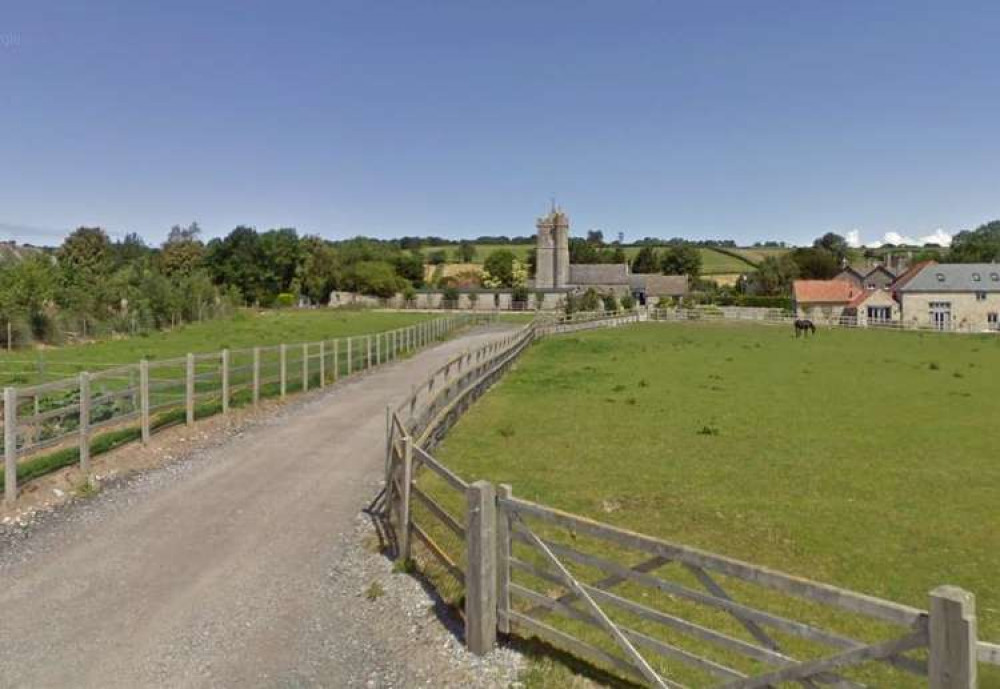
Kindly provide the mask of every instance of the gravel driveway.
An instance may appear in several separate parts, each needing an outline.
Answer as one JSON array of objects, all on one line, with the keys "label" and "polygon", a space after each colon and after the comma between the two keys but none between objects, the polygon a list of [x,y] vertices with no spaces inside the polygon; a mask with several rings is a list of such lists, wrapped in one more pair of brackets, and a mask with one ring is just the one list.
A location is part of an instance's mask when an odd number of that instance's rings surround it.
[{"label": "gravel driveway", "polygon": [[181,461],[141,475],[90,500],[76,501],[41,518],[29,529],[7,528],[0,543],[0,685],[7,687],[302,687],[508,686],[516,674],[517,659],[504,650],[483,661],[467,656],[458,642],[439,622],[430,597],[413,578],[390,573],[391,563],[364,546],[369,528],[358,514],[379,489],[384,458],[384,411],[455,353],[506,331],[499,328],[471,333],[300,402],[291,402],[278,414]]}]

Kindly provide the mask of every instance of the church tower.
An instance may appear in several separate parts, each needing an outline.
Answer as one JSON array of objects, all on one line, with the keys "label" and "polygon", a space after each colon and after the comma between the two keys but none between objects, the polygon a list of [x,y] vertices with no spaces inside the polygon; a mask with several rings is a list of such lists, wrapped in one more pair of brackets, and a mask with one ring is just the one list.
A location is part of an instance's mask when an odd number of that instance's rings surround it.
[{"label": "church tower", "polygon": [[554,205],[549,214],[537,220],[537,256],[535,284],[536,288],[563,288],[569,283],[569,220],[567,215]]}]

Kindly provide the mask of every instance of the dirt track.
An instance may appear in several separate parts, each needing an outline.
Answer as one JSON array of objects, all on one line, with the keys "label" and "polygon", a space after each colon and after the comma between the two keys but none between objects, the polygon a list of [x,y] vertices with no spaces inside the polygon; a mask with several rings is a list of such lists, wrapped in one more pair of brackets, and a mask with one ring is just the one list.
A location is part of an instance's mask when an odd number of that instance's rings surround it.
[{"label": "dirt track", "polygon": [[467,335],[337,387],[289,413],[250,429],[180,469],[163,469],[121,489],[62,509],[19,543],[7,543],[0,554],[0,685],[31,687],[266,686],[383,686],[383,681],[360,683],[372,658],[392,655],[382,639],[367,636],[352,608],[359,596],[330,595],[340,578],[347,582],[345,536],[356,533],[358,512],[373,496],[383,467],[385,410],[456,352],[499,334],[497,330]]}]

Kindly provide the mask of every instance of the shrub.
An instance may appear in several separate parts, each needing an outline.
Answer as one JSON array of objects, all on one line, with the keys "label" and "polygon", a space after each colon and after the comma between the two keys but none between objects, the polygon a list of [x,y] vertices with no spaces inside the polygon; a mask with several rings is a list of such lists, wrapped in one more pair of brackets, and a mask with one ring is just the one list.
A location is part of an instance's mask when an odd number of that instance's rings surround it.
[{"label": "shrub", "polygon": [[612,312],[616,312],[618,309],[618,300],[614,294],[607,294],[602,296],[602,299],[605,311]]},{"label": "shrub", "polygon": [[635,308],[635,301],[634,297],[630,294],[626,294],[621,298],[620,303],[623,310],[630,311]]},{"label": "shrub", "polygon": [[277,295],[275,302],[276,308],[286,308],[293,307],[296,302],[296,298],[294,294],[285,292]]},{"label": "shrub", "polygon": [[444,288],[442,294],[442,304],[443,308],[452,309],[457,307],[459,296],[457,288],[451,286]]}]

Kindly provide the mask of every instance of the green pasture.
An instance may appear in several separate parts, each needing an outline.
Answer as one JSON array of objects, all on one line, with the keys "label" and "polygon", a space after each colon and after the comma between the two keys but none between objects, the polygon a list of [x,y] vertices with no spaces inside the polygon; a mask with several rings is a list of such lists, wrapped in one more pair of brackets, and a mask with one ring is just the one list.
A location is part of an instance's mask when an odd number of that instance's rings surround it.
[{"label": "green pasture", "polygon": [[70,376],[82,371],[98,371],[105,367],[136,363],[144,357],[151,360],[177,358],[190,352],[197,353],[217,352],[224,348],[234,349],[306,342],[391,330],[431,318],[434,314],[316,309],[312,310],[262,311],[242,310],[231,318],[184,325],[173,329],[140,336],[53,348],[0,352],[0,381],[4,385],[24,385]]},{"label": "green pasture", "polygon": [[[757,261],[758,250],[733,249],[734,253],[745,256],[746,260],[711,249],[702,247],[699,251],[702,257],[702,271],[704,275],[739,273],[752,270]],[[534,248],[533,244],[504,245],[500,244],[476,244],[477,251],[474,262],[481,264],[494,251],[506,249],[511,251],[520,260],[526,260],[529,251]],[[426,257],[436,250],[444,250],[447,254],[449,262],[457,262],[457,246],[446,245],[424,247],[422,251]],[[624,250],[628,259],[632,260],[639,251],[641,247],[633,246],[625,246]]]},{"label": "green pasture", "polygon": [[[434,454],[463,477],[511,484],[516,496],[654,536],[924,609],[929,591],[940,584],[955,584],[976,593],[981,639],[1000,641],[1000,565],[998,427],[1000,416],[1000,338],[837,329],[799,340],[786,327],[705,323],[649,324],[549,338],[534,345],[511,373],[469,411]],[[891,638],[883,624],[772,594],[724,577],[720,580],[738,600],[864,640]],[[615,591],[750,642],[754,641],[732,617],[630,584]],[[846,674],[871,686],[919,687],[927,681],[872,665]],[[643,558],[576,534],[570,541],[539,524],[532,526],[579,549],[633,566]],[[701,654],[708,646],[622,613],[611,616],[641,631]],[[529,686],[569,685],[567,666],[547,660],[533,665],[527,676]],[[575,621],[548,614],[546,622],[614,653],[607,635]],[[688,686],[710,686],[703,674],[650,653],[661,669]],[[456,514],[463,514],[463,500],[425,471],[420,484]],[[832,650],[778,634],[783,647],[795,657],[818,657]],[[667,565],[656,574],[698,589],[698,582],[678,565]],[[710,657],[747,672],[760,669],[723,652]],[[981,687],[1000,687],[1000,673],[981,665]],[[560,588],[528,576],[521,582],[550,595]],[[432,571],[447,596],[457,601],[460,590]],[[514,554],[538,565],[545,561],[518,544]],[[580,567],[576,575],[593,582],[602,577],[598,571]],[[460,553],[441,528],[432,533]]]}]

